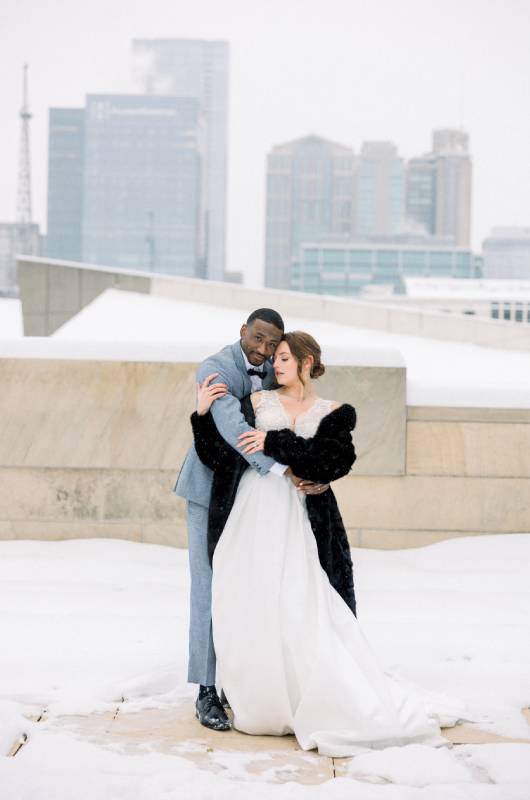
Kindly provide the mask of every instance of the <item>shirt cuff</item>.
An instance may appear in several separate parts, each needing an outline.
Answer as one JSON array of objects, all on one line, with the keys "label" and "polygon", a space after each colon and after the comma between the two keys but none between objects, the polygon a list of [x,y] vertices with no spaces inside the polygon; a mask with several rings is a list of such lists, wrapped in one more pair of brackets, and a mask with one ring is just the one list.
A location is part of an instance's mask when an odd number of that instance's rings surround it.
[{"label": "shirt cuff", "polygon": [[277,462],[274,462],[270,468],[270,471],[280,476],[283,476],[285,472],[288,468],[288,465],[281,464]]}]

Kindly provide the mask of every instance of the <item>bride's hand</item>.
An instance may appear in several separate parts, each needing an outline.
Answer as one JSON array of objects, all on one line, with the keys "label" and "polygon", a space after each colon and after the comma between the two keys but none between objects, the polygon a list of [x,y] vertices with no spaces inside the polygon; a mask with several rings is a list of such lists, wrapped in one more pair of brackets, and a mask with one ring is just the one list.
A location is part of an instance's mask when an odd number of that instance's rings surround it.
[{"label": "bride's hand", "polygon": [[244,453],[254,453],[263,450],[266,433],[258,430],[254,430],[243,433],[239,437],[238,448],[246,448],[241,451]]},{"label": "bride's hand", "polygon": [[197,383],[197,412],[199,416],[201,416],[207,413],[215,400],[225,395],[228,390],[226,384],[222,383],[217,383],[209,386],[210,381],[219,375],[219,373],[213,373],[205,378],[202,383]]}]

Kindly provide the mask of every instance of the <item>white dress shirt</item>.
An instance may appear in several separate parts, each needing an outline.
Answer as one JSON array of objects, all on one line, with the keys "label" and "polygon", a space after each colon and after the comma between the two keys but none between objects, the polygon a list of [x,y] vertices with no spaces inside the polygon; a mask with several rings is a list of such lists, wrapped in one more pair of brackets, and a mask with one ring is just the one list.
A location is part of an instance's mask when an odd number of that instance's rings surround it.
[{"label": "white dress shirt", "polygon": [[[262,377],[255,375],[250,375],[252,392],[262,391]],[[270,471],[278,475],[283,476],[289,465],[285,465],[275,462],[271,465]],[[257,367],[249,362],[243,349],[241,347],[241,350],[245,364],[246,369],[258,369]]]}]

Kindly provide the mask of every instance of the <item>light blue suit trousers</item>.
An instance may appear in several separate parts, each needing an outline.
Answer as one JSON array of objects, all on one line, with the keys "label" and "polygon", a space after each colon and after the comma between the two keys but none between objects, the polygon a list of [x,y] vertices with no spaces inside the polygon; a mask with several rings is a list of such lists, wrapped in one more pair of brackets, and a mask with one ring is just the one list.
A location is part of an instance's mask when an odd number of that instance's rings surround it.
[{"label": "light blue suit trousers", "polygon": [[212,633],[211,612],[211,582],[212,570],[208,560],[207,531],[208,508],[188,500],[187,510],[188,544],[191,582],[190,589],[189,655],[188,666],[188,682],[211,686],[215,683],[216,669],[216,660]]}]

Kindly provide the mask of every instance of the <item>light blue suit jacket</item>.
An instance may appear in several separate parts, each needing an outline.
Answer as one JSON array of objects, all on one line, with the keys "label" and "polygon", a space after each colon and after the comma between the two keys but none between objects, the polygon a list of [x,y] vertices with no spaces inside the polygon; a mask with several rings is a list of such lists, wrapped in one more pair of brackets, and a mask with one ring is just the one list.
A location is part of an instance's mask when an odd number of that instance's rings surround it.
[{"label": "light blue suit jacket", "polygon": [[[240,408],[240,399],[251,393],[251,377],[248,375],[239,340],[233,344],[225,347],[219,352],[207,358],[199,367],[196,374],[197,381],[201,382],[211,373],[220,373],[211,383],[224,382],[228,388],[228,393],[213,403],[211,412],[217,427],[223,438],[247,460],[251,466],[261,474],[266,474],[275,461],[261,452],[253,454],[245,454],[237,448],[239,434],[253,429],[246,422]],[[187,454],[173,490],[175,494],[205,507],[209,506],[213,472],[201,462],[193,444]],[[267,374],[263,382],[263,389],[269,388],[274,382],[274,373],[270,362],[265,362],[263,368]]]}]

